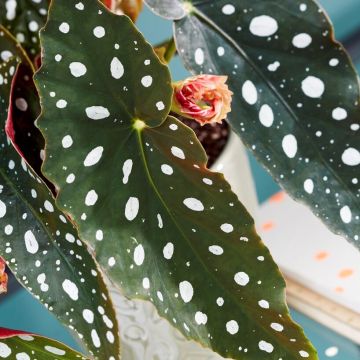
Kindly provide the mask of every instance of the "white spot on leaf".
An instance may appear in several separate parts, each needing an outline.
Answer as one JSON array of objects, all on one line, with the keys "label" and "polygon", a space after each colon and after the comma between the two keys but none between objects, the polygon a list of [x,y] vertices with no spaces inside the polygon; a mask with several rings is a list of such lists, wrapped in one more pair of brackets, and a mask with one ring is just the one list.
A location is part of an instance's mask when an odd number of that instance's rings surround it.
[{"label": "white spot on leaf", "polygon": [[134,250],[134,254],[133,255],[134,261],[137,266],[141,266],[143,264],[145,257],[145,252],[143,247],[140,243],[139,246],[138,244]]},{"label": "white spot on leaf", "polygon": [[343,222],[347,224],[351,222],[352,220],[352,214],[351,210],[349,206],[345,206],[341,208],[340,212],[340,216]]},{"label": "white spot on leaf", "polygon": [[113,78],[118,79],[122,78],[122,77],[124,74],[124,67],[120,60],[116,57],[114,57],[111,62],[110,67],[111,74]]},{"label": "white spot on leaf", "polygon": [[98,38],[101,38],[105,36],[105,31],[104,27],[100,26],[98,26],[94,28],[93,31],[94,36]]},{"label": "white spot on leaf", "polygon": [[259,119],[262,125],[266,127],[271,127],[274,121],[274,115],[272,109],[269,105],[266,104],[262,106],[259,113]]},{"label": "white spot on leaf", "polygon": [[220,227],[223,232],[227,233],[231,233],[234,229],[232,225],[227,223],[225,223],[220,226]]},{"label": "white spot on leaf", "polygon": [[63,281],[62,286],[63,289],[68,295],[72,300],[77,301],[79,297],[79,293],[78,288],[75,283],[67,279]]},{"label": "white spot on leaf", "polygon": [[185,155],[182,149],[179,148],[175,146],[174,145],[171,149],[172,154],[176,157],[180,159],[185,159]]},{"label": "white spot on leaf", "polygon": [[320,98],[323,94],[325,90],[325,87],[324,82],[320,79],[316,77],[312,76],[309,76],[303,80],[301,86],[302,86],[302,90],[306,96],[310,97],[311,98]]},{"label": "white spot on leaf", "polygon": [[221,246],[215,245],[211,245],[213,246],[209,246],[209,251],[213,254],[218,256],[223,254],[224,252],[223,248]]},{"label": "white spot on leaf", "polygon": [[85,205],[90,206],[94,206],[98,199],[98,196],[95,190],[90,190],[87,194],[85,200]]},{"label": "white spot on leaf", "polygon": [[79,62],[72,62],[69,66],[71,74],[75,77],[77,78],[85,75],[87,71],[87,69],[85,65]]},{"label": "white spot on leaf", "polygon": [[204,63],[204,53],[202,49],[201,48],[197,48],[195,51],[194,55],[196,64],[201,65]]},{"label": "white spot on leaf", "polygon": [[204,210],[204,206],[202,202],[200,200],[193,198],[185,198],[183,202],[185,206],[191,210],[198,212],[200,212]]},{"label": "white spot on leaf", "polygon": [[99,120],[104,119],[110,116],[110,113],[108,109],[104,107],[100,106],[91,106],[93,107],[89,107],[85,110],[88,117],[93,120]]},{"label": "white spot on leaf", "polygon": [[180,297],[181,295],[182,300],[186,303],[190,302],[192,300],[194,293],[193,287],[191,283],[187,281],[184,281],[179,284]]},{"label": "white spot on leaf", "polygon": [[123,167],[123,184],[127,184],[129,179],[129,177],[131,173],[133,165],[133,163],[132,159],[128,159],[124,162]]},{"label": "white spot on leaf", "polygon": [[24,236],[25,244],[27,251],[31,254],[36,254],[39,249],[39,245],[32,231],[31,230],[27,230]]},{"label": "white spot on leaf", "polygon": [[307,47],[311,44],[312,40],[312,38],[309,34],[305,33],[302,33],[295,36],[294,37],[292,41],[292,44],[296,47],[302,49]]},{"label": "white spot on leaf", "polygon": [[297,144],[297,140],[294,135],[290,134],[289,134],[285,136],[282,141],[282,146],[283,150],[287,157],[292,158],[294,158],[296,155],[298,148]]},{"label": "white spot on leaf", "polygon": [[199,325],[206,325],[208,318],[206,314],[199,311],[197,311],[195,315],[195,322]]},{"label": "white spot on leaf", "polygon": [[169,242],[168,242],[163,249],[163,255],[165,259],[170,260],[172,258],[174,251],[174,247],[173,243]]},{"label": "white spot on leaf", "polygon": [[344,151],[342,155],[342,160],[345,165],[352,166],[356,166],[360,164],[360,153],[357,149],[350,147]]},{"label": "white spot on leaf", "polygon": [[139,210],[139,202],[138,198],[134,197],[130,197],[127,202],[125,208],[125,216],[127,220],[132,221],[137,217]]},{"label": "white spot on leaf", "polygon": [[278,29],[278,25],[277,21],[273,18],[269,16],[265,15],[261,15],[252,19],[250,25],[250,31],[253,35],[261,37],[267,37],[272,35],[276,33]]},{"label": "white spot on leaf", "polygon": [[268,353],[272,353],[274,349],[273,345],[263,340],[261,341],[260,341],[258,345],[259,345],[259,349],[263,351]]},{"label": "white spot on leaf", "polygon": [[251,105],[253,105],[257,102],[258,98],[258,95],[257,90],[253,82],[249,80],[246,80],[242,87],[242,96],[247,103]]},{"label": "white spot on leaf", "polygon": [[312,179],[306,179],[304,183],[304,189],[308,194],[312,194],[314,189],[314,183]]},{"label": "white spot on leaf", "polygon": [[239,332],[239,326],[236,320],[231,320],[226,323],[226,329],[229,334],[234,335]]},{"label": "white spot on leaf", "polygon": [[84,166],[87,167],[93,166],[99,162],[102,156],[104,148],[102,146],[98,146],[89,152],[84,161]]},{"label": "white spot on leaf", "polygon": [[234,279],[237,284],[241,286],[245,286],[249,283],[250,279],[248,275],[244,272],[239,272],[235,274]]},{"label": "white spot on leaf", "polygon": [[347,118],[348,115],[346,110],[340,107],[336,107],[332,112],[332,116],[334,120],[341,121]]}]

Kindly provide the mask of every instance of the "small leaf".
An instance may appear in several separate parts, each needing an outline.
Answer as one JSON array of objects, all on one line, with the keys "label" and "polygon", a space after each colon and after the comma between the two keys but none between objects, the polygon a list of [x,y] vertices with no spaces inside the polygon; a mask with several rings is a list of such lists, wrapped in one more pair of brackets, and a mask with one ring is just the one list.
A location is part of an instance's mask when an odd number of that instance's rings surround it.
[{"label": "small leaf", "polygon": [[69,221],[56,207],[50,191],[42,181],[18,154],[5,134],[5,120],[12,116],[11,107],[8,114],[11,85],[17,63],[16,59],[12,58],[0,67],[0,78],[3,82],[0,86],[0,120],[2,125],[0,131],[0,229],[0,256],[7,260],[7,264],[20,282],[37,298],[62,322],[76,332],[89,351],[97,355],[119,358],[118,328],[109,295],[97,266],[86,247],[78,238],[77,233]]},{"label": "small leaf", "polygon": [[28,360],[32,359],[41,360],[57,359],[57,357],[66,360],[90,360],[74,350],[59,342],[48,338],[20,331],[0,328],[0,357],[10,360]]},{"label": "small leaf", "polygon": [[[172,94],[169,72],[127,17],[114,15],[92,0],[80,11],[75,7],[76,1],[54,0],[47,24],[41,36],[44,48],[43,66],[36,75],[35,82],[40,92],[43,111],[38,124],[46,139],[46,158],[43,169],[50,179],[54,180],[59,190],[57,202],[77,223],[81,236],[90,243],[100,264],[129,297],[151,300],[162,316],[166,318],[188,338],[195,340],[224,356],[236,359],[299,359],[302,353],[310,359],[317,359],[316,353],[298,326],[292,322],[285,304],[284,282],[268,251],[255,232],[253,220],[232,192],[222,175],[206,170],[206,156],[193,132],[179,121],[168,116]],[[57,94],[55,99],[48,95],[50,90]]]},{"label": "small leaf", "polygon": [[[202,1],[196,0],[188,8],[189,12],[180,20],[175,22],[175,35],[179,53],[188,69],[194,73],[211,73],[229,76],[229,85],[234,93],[232,112],[228,118],[233,128],[271,174],[292,197],[308,205],[317,217],[336,233],[344,236],[360,249],[360,217],[359,184],[360,162],[359,133],[360,125],[359,86],[358,77],[351,61],[342,46],[334,40],[334,33],[327,17],[317,3],[312,0],[301,1],[285,0],[268,1],[250,0],[232,0]],[[146,0],[149,5],[166,17],[178,19],[177,7],[187,8],[188,1],[172,0]]]}]

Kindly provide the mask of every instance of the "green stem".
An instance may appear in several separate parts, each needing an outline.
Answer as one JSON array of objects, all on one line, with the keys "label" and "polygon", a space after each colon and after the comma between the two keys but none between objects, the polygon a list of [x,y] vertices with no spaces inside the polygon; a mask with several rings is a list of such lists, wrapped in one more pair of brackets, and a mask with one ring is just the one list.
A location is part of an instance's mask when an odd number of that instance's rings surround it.
[{"label": "green stem", "polygon": [[166,47],[166,49],[164,55],[164,59],[167,64],[171,61],[172,58],[175,54],[177,50],[176,47],[175,41],[173,37],[167,42]]}]

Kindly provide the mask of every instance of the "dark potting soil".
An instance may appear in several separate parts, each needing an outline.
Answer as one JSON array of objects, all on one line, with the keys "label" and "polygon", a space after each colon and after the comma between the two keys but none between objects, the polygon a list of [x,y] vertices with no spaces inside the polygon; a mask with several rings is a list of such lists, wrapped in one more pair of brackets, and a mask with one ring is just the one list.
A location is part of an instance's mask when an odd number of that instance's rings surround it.
[{"label": "dark potting soil", "polygon": [[213,124],[207,124],[202,126],[194,120],[187,119],[182,117],[178,118],[186,125],[193,129],[197,137],[206,151],[208,157],[208,161],[207,166],[210,168],[221,154],[225,147],[229,138],[229,126],[225,120],[220,124],[217,123]]}]

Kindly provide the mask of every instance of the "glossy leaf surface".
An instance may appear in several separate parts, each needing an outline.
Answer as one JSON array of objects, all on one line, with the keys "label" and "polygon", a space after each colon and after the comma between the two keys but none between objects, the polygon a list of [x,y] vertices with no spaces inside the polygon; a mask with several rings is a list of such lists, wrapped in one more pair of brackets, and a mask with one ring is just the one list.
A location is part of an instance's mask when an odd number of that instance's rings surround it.
[{"label": "glossy leaf surface", "polygon": [[70,360],[84,360],[89,359],[63,344],[51,339],[36,335],[27,333],[20,331],[0,328],[0,357],[9,360],[28,360],[32,359],[41,360],[57,359]]},{"label": "glossy leaf surface", "polygon": [[0,137],[0,253],[19,281],[37,298],[62,322],[77,333],[87,349],[97,356],[101,354],[110,357],[118,358],[119,352],[118,330],[113,309],[108,293],[96,264],[85,246],[78,238],[77,233],[69,221],[56,207],[51,194],[46,186],[15,150],[5,132],[5,121],[13,116],[13,110],[9,103],[12,81],[17,64],[16,59],[11,59],[0,67],[0,118],[1,124]]},{"label": "glossy leaf surface", "polygon": [[358,77],[348,56],[340,44],[333,40],[333,30],[323,10],[312,0],[301,1],[285,0],[268,1],[240,0],[193,1],[191,6],[183,0],[146,0],[150,6],[166,17],[178,19],[178,6],[192,10],[175,24],[175,35],[179,53],[188,69],[195,73],[214,73],[229,76],[229,85],[235,94],[229,119],[233,128],[261,162],[292,197],[306,204],[336,233],[344,236],[356,246],[360,248],[360,190],[359,186],[360,160],[360,117]]},{"label": "glossy leaf surface", "polygon": [[193,132],[175,118],[167,117],[172,95],[169,72],[127,17],[113,15],[93,0],[79,8],[76,1],[54,1],[50,13],[50,19],[41,36],[44,52],[43,65],[35,77],[44,110],[37,123],[46,138],[46,154],[43,170],[59,189],[58,204],[78,225],[80,234],[94,248],[97,259],[113,280],[122,287],[127,296],[151,300],[157,307],[158,311],[184,334],[226,357],[237,359],[309,358],[316,359],[316,354],[298,326],[291,321],[285,303],[284,282],[269,253],[254,230],[253,220],[232,192],[222,175],[206,169],[206,156]]}]

